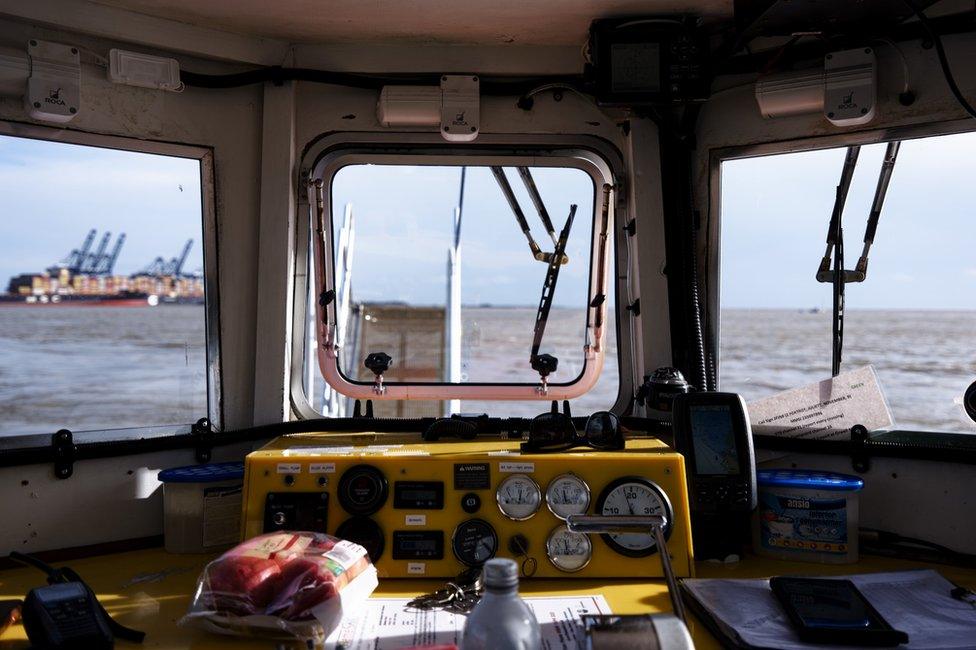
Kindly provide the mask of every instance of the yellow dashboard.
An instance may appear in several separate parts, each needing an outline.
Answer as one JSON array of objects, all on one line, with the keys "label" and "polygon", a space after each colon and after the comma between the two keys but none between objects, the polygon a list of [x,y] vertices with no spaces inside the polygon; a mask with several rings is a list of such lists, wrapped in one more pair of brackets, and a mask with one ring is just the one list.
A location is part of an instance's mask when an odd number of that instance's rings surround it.
[{"label": "yellow dashboard", "polygon": [[245,538],[278,529],[313,529],[359,542],[367,548],[381,577],[453,577],[495,555],[519,559],[524,575],[542,578],[626,578],[662,576],[661,566],[651,534],[627,533],[590,536],[569,532],[564,521],[569,514],[665,515],[669,523],[665,534],[676,575],[693,575],[693,558],[683,457],[656,439],[630,439],[625,450],[608,452],[580,449],[548,454],[522,454],[517,441],[499,440],[419,443],[415,436],[364,434],[299,434],[280,437],[246,458],[242,533]]}]

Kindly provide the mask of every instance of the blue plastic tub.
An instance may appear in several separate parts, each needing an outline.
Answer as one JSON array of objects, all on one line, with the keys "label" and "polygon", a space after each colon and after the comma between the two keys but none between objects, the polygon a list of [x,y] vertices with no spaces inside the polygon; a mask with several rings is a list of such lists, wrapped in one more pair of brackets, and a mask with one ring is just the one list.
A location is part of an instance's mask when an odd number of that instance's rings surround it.
[{"label": "blue plastic tub", "polygon": [[780,559],[826,563],[855,563],[858,559],[858,493],[864,486],[863,480],[855,476],[811,470],[789,469],[766,469],[757,471],[758,505],[754,527],[754,549],[758,554]]}]

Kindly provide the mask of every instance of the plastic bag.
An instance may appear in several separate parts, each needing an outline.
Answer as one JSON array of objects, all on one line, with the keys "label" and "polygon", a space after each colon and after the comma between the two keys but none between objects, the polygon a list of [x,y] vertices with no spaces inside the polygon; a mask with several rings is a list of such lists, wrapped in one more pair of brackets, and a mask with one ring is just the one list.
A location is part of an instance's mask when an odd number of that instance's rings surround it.
[{"label": "plastic bag", "polygon": [[378,584],[376,571],[362,546],[324,534],[309,532],[276,532],[262,535],[243,542],[207,565],[200,576],[188,613],[179,624],[225,634],[321,642],[340,622],[344,612],[354,611],[362,605]]}]

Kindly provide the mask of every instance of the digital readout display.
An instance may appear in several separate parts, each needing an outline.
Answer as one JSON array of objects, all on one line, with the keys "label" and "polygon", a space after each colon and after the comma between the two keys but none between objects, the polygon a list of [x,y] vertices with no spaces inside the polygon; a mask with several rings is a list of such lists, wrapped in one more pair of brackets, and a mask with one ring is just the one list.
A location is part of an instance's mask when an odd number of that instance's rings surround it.
[{"label": "digital readout display", "polygon": [[696,473],[703,475],[734,475],[739,473],[739,457],[736,444],[734,425],[729,407],[724,405],[693,406],[690,410],[691,429],[694,451]]},{"label": "digital readout display", "polygon": [[444,559],[444,532],[439,530],[408,531],[401,530],[393,532],[393,560],[431,560]]},{"label": "digital readout display", "polygon": [[396,481],[394,485],[394,509],[435,510],[444,509],[444,483],[439,481]]}]

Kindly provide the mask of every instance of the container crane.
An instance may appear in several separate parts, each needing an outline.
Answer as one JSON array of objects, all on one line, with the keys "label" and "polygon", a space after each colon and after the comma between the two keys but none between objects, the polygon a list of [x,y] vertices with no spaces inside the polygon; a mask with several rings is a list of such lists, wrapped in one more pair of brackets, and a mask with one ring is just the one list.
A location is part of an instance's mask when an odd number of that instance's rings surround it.
[{"label": "container crane", "polygon": [[111,237],[111,232],[106,232],[103,236],[96,251],[86,256],[83,260],[80,267],[79,272],[82,273],[92,274],[97,272],[97,268],[101,265],[101,261],[104,256]]},{"label": "container crane", "polygon": [[48,270],[54,272],[62,268],[69,270],[72,273],[78,273],[85,262],[92,244],[96,235],[96,230],[92,229],[88,233],[81,247],[77,249],[72,250],[67,257],[61,260],[56,266]]}]

